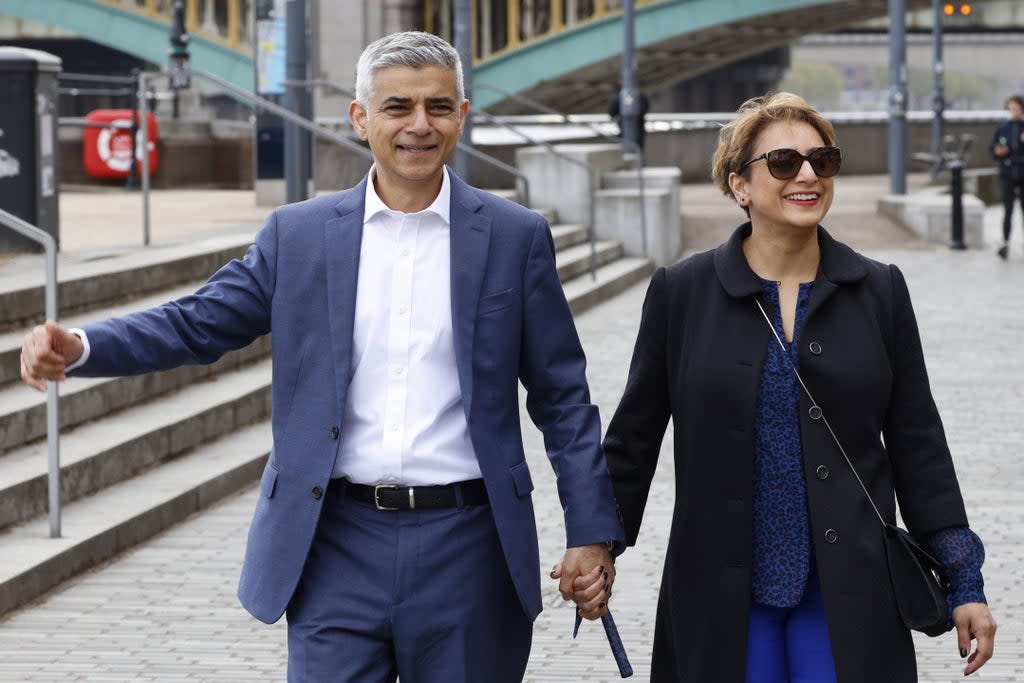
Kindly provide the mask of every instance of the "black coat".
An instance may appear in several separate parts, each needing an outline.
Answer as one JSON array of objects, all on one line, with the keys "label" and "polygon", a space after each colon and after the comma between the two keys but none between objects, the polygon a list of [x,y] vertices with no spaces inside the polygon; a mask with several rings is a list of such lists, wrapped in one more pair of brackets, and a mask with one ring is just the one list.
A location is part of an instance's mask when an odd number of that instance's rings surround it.
[{"label": "black coat", "polygon": [[[772,333],[753,300],[761,285],[747,263],[740,245],[751,229],[748,222],[722,246],[655,272],[649,287],[624,396],[609,426],[604,444],[629,544],[635,544],[668,418],[674,426],[675,506],[656,619],[652,681],[678,683],[743,683],[751,586],[753,429],[760,374]],[[967,525],[964,507],[941,422],[929,388],[917,325],[904,279],[898,268],[869,260],[833,239],[819,226],[820,264],[799,341],[799,368],[887,521],[895,521],[895,492],[906,524],[919,539],[946,527]],[[819,571],[839,683],[912,683],[917,680],[912,637],[899,619],[887,571],[879,522],[822,422],[809,417],[810,402],[802,395],[800,424],[813,551]]]}]

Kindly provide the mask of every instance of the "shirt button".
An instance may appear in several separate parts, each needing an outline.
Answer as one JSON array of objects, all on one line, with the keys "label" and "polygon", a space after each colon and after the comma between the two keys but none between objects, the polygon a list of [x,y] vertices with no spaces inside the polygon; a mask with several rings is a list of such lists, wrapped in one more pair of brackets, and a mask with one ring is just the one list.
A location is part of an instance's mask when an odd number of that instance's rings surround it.
[{"label": "shirt button", "polygon": [[313,486],[311,493],[312,497],[316,500],[319,500],[322,496],[322,489],[317,486]]},{"label": "shirt button", "polygon": [[407,313],[407,309],[405,306],[401,306],[398,310],[398,312],[399,316],[404,317],[405,317]]},{"label": "shirt button", "polygon": [[403,257],[407,257],[411,251],[407,248],[402,248],[400,251],[400,255]]},{"label": "shirt button", "polygon": [[820,407],[815,405],[809,409],[808,413],[811,419],[816,420],[820,420],[822,417],[822,411]]},{"label": "shirt button", "polygon": [[390,428],[392,432],[397,432],[399,429],[399,425],[397,424],[392,424]]},{"label": "shirt button", "polygon": [[821,355],[822,351],[822,348],[820,343],[816,341],[812,341],[809,345],[809,351],[814,355]]},{"label": "shirt button", "polygon": [[819,480],[823,480],[827,479],[830,473],[828,468],[823,465],[819,465],[816,469],[816,475]]},{"label": "shirt button", "polygon": [[824,537],[826,542],[830,544],[834,544],[838,541],[839,535],[837,531],[830,528],[825,531]]},{"label": "shirt button", "polygon": [[340,432],[338,427],[333,425],[330,429],[330,435],[332,439],[338,439]]},{"label": "shirt button", "polygon": [[401,377],[404,373],[406,369],[402,366],[394,366],[392,369],[392,374],[396,377]]}]

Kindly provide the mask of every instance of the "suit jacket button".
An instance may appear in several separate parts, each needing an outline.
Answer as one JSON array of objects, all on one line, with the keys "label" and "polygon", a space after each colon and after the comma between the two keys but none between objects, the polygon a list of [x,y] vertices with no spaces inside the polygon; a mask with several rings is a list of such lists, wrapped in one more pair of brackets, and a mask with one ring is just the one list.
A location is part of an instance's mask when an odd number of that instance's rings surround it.
[{"label": "suit jacket button", "polygon": [[820,343],[816,341],[812,341],[809,345],[809,351],[814,355],[821,355],[822,351],[822,348]]},{"label": "suit jacket button", "polygon": [[319,500],[322,496],[322,490],[319,486],[314,486],[311,492],[313,499]]},{"label": "suit jacket button", "polygon": [[330,435],[332,439],[338,439],[340,432],[338,427],[336,426],[332,426],[330,430]]},{"label": "suit jacket button", "polygon": [[830,473],[828,468],[823,465],[819,465],[816,469],[816,475],[819,480],[823,480],[827,479]]},{"label": "suit jacket button", "polygon": [[837,531],[830,528],[825,531],[824,537],[826,542],[830,544],[834,544],[838,541],[839,535]]},{"label": "suit jacket button", "polygon": [[820,420],[822,416],[822,411],[820,407],[816,405],[812,405],[808,412],[811,419],[816,420]]}]

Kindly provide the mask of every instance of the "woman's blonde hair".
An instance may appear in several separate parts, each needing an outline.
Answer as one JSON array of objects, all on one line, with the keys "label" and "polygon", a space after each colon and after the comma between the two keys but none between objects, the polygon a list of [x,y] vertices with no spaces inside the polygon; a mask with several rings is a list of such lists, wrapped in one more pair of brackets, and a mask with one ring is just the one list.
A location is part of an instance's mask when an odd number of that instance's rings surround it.
[{"label": "woman's blonde hair", "polygon": [[712,179],[726,196],[734,197],[728,180],[731,173],[739,173],[744,163],[750,160],[757,137],[768,125],[776,122],[801,121],[809,124],[820,134],[825,145],[835,145],[835,135],[833,125],[798,95],[787,92],[780,92],[749,99],[739,108],[737,118],[720,129],[719,142],[712,161]]}]

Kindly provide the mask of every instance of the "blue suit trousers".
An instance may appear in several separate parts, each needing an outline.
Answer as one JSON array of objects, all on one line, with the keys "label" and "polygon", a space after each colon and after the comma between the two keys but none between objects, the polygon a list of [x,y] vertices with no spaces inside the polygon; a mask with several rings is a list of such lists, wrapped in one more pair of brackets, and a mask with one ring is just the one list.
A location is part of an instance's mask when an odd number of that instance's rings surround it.
[{"label": "blue suit trousers", "polygon": [[299,584],[288,609],[289,683],[390,683],[400,676],[402,683],[521,683],[530,651],[532,624],[521,606],[503,556],[491,509],[487,504],[430,510],[380,511],[374,506],[344,498],[344,485],[331,485]]}]

